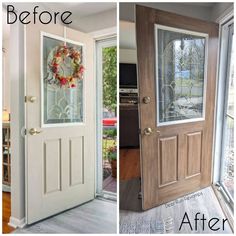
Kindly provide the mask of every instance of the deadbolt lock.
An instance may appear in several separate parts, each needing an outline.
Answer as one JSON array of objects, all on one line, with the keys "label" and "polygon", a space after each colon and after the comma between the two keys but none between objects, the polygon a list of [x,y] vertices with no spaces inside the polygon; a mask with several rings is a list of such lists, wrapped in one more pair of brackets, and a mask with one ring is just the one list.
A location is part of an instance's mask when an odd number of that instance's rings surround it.
[{"label": "deadbolt lock", "polygon": [[145,96],[143,99],[143,103],[146,104],[150,103],[151,100],[149,96]]},{"label": "deadbolt lock", "polygon": [[148,136],[152,134],[153,132],[151,128],[149,127],[147,128],[145,128],[144,131],[144,135]]}]

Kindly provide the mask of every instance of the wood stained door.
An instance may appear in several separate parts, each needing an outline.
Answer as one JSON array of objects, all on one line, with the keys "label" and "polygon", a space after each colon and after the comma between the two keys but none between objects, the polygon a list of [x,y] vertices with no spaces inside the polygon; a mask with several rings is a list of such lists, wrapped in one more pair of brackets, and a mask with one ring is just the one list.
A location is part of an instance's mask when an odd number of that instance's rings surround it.
[{"label": "wood stained door", "polygon": [[138,82],[140,98],[141,158],[143,209],[148,209],[210,185],[211,183],[213,130],[214,122],[215,93],[218,39],[218,28],[217,24],[141,6],[136,6],[136,28],[138,63]]},{"label": "wood stained door", "polygon": [[[94,61],[93,48],[94,42],[91,36],[78,31],[66,28],[59,24],[44,25],[40,24],[28,24],[25,29],[26,45],[26,148],[27,155],[26,164],[26,209],[27,223],[30,224],[88,201],[94,198],[95,194],[95,96],[95,81],[93,71],[93,59]],[[64,61],[59,59],[53,61],[59,47],[64,46],[70,49],[70,54],[64,53],[66,55],[71,55],[72,51],[79,53],[82,64],[85,69],[83,75],[80,79],[70,80],[71,83],[64,86],[60,84],[51,68],[53,63],[60,63],[58,70],[60,75],[66,77],[72,75],[74,63],[69,56],[65,57]],[[67,87],[74,84],[71,88]]]}]

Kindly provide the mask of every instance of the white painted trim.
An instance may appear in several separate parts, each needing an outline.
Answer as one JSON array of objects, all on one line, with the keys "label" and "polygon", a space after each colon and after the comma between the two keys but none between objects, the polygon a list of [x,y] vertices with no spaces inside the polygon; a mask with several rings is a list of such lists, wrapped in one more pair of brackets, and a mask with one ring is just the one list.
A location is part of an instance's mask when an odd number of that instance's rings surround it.
[{"label": "white painted trim", "polygon": [[93,37],[96,40],[100,40],[104,39],[105,40],[112,37],[115,37],[117,33],[117,27],[110,27],[112,28],[108,28],[96,31],[90,32],[89,35]]},{"label": "white painted trim", "polygon": [[8,69],[10,70],[11,90],[11,134],[12,148],[11,146],[12,156],[18,156],[12,159],[11,171],[12,175],[11,182],[11,213],[12,217],[19,218],[25,217],[25,178],[25,158],[27,154],[25,147],[25,139],[21,136],[21,131],[25,124],[25,118],[24,107],[25,105],[24,100],[25,80],[24,82],[25,74],[25,61],[24,57],[25,51],[25,34],[24,30],[25,26],[17,22],[11,26],[10,35],[11,33],[10,42],[10,54],[16,59],[12,61],[12,66]]},{"label": "white painted trim", "polygon": [[225,23],[227,21],[234,16],[234,3],[230,8],[226,9],[221,15],[221,16],[218,17],[215,21],[215,22],[220,24],[221,25]]},{"label": "white painted trim", "polygon": [[9,223],[7,224],[10,226],[14,228],[21,228],[25,227],[26,223],[25,218],[21,219],[18,219],[11,216],[10,219]]},{"label": "white painted trim", "polygon": [[[25,222],[27,225],[28,219],[28,180],[28,140],[26,134],[25,136],[25,146],[24,144],[25,152],[25,171],[24,176],[25,194],[25,200],[24,198],[25,206]],[[24,64],[24,97],[27,96],[27,72],[27,63],[26,65],[27,59],[27,44],[26,29],[26,25],[24,25]],[[28,128],[29,128],[27,122],[27,104],[25,101],[24,106],[24,126],[26,133]]]},{"label": "white painted trim", "polygon": [[84,74],[83,85],[83,122],[78,122],[62,123],[44,124],[44,91],[43,72],[43,38],[46,37],[54,39],[59,40],[65,43],[69,43],[77,45],[82,46],[83,56],[83,64],[86,69],[86,47],[85,44],[71,40],[66,38],[66,27],[64,27],[64,37],[40,31],[40,63],[41,67],[40,69],[41,89],[41,93],[40,91],[41,97],[40,101],[41,103],[41,128],[65,127],[74,126],[85,126],[86,122],[86,98],[85,94],[86,88],[86,70],[85,70]]},{"label": "white painted trim", "polygon": [[207,38],[208,36],[208,34],[200,32],[195,31],[187,30],[180,28],[165,26],[166,25],[155,24],[155,29],[159,29],[166,30],[174,32],[188,34],[196,36],[204,37]]},{"label": "white painted trim", "polygon": [[220,30],[219,38],[220,40],[219,44],[218,59],[217,78],[216,99],[217,97],[215,104],[216,109],[215,110],[215,127],[214,132],[213,161],[214,159],[213,166],[213,177],[212,179],[213,183],[219,182],[220,180],[220,171],[222,150],[222,138],[224,114],[224,107],[225,93],[227,66],[228,54],[227,56],[228,48],[228,34],[227,27],[234,22],[233,18],[225,20],[227,23],[221,25]]},{"label": "white painted trim", "polygon": [[105,40],[101,40],[96,42],[96,86],[97,84],[96,88],[97,100],[96,105],[97,113],[96,111],[97,136],[96,134],[97,140],[96,148],[97,154],[97,180],[96,193],[99,194],[103,191],[103,185],[102,187],[103,182],[103,178],[102,153],[102,137],[103,139],[102,132],[102,126],[103,110],[102,112],[103,104],[103,89],[102,64],[102,49],[107,47],[116,46],[117,46],[116,36],[112,38],[109,38]]},{"label": "white painted trim", "polygon": [[[207,73],[208,53],[208,40],[209,36],[208,34],[194,31],[186,30],[184,29],[171,27],[157,24],[154,24],[154,30],[155,50],[155,61],[156,69],[155,67],[156,87],[156,119],[157,119],[156,123],[157,127],[169,125],[173,125],[187,123],[193,122],[204,121],[205,119],[206,98],[207,84]],[[203,112],[202,117],[198,118],[180,120],[174,121],[164,122],[160,122],[159,119],[159,106],[158,100],[159,98],[159,85],[158,80],[159,82],[158,75],[158,29],[166,30],[174,32],[183,33],[192,35],[197,36],[204,37],[206,41],[205,44],[205,51],[204,72],[204,79],[203,104]]]}]

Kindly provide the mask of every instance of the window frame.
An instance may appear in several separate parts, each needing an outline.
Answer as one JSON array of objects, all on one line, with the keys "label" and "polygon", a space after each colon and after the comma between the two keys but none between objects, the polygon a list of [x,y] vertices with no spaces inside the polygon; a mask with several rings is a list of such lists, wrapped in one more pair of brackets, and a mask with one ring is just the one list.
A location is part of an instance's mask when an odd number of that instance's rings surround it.
[{"label": "window frame", "polygon": [[[156,93],[156,123],[157,127],[165,126],[170,125],[183,124],[187,123],[194,122],[204,121],[205,119],[206,97],[207,85],[207,77],[208,57],[208,44],[209,36],[208,34],[195,31],[192,31],[174,27],[171,27],[159,24],[154,24],[154,33],[155,39],[154,37],[155,43],[155,69],[156,87],[155,85]],[[192,35],[195,36],[205,37],[205,48],[204,69],[204,78],[203,99],[203,108],[202,117],[196,118],[187,119],[179,120],[172,121],[160,122],[159,111],[159,84],[158,79],[159,81],[158,72],[158,29],[165,30]]]},{"label": "window frame", "polygon": [[86,69],[86,47],[83,43],[71,40],[65,37],[63,37],[49,33],[42,31],[40,33],[40,76],[41,82],[40,80],[41,97],[40,101],[41,103],[41,115],[40,113],[41,119],[41,128],[65,127],[72,126],[85,126],[86,122],[86,95],[85,97],[86,89],[86,71],[84,72],[83,87],[83,114],[82,112],[83,121],[79,122],[73,122],[49,123],[45,123],[44,118],[45,107],[44,106],[44,77],[43,79],[44,73],[43,53],[44,41],[44,37],[46,37],[60,41],[66,43],[68,43],[80,46],[83,48],[83,64]]}]

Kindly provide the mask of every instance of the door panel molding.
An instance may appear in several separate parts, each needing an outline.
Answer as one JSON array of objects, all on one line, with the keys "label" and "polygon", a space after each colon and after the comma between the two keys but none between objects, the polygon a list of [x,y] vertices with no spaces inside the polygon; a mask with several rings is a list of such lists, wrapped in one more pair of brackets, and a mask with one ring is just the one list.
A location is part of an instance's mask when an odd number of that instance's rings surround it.
[{"label": "door panel molding", "polygon": [[61,191],[61,179],[62,175],[61,164],[61,139],[50,139],[44,141],[44,154],[43,158],[44,158],[43,170],[44,174],[44,194],[46,195],[54,192]]},{"label": "door panel molding", "polygon": [[160,144],[159,151],[160,149],[159,156],[159,166],[158,171],[160,175],[159,178],[160,179],[159,183],[159,187],[161,187],[169,185],[175,183],[178,179],[178,167],[177,169],[178,163],[178,151],[177,153],[178,140],[177,136],[174,136],[170,137],[164,137],[159,139],[159,146]]},{"label": "door panel molding", "polygon": [[84,184],[84,136],[79,136],[81,137],[71,138],[70,138],[69,142],[69,146],[70,152],[69,150],[70,164],[70,186],[78,185],[80,184]]},{"label": "door panel molding", "polygon": [[202,150],[202,133],[201,131],[199,132],[190,133],[186,134],[187,138],[187,169],[186,178],[190,178],[201,174],[201,168]]}]

